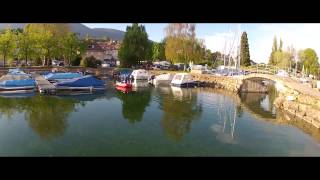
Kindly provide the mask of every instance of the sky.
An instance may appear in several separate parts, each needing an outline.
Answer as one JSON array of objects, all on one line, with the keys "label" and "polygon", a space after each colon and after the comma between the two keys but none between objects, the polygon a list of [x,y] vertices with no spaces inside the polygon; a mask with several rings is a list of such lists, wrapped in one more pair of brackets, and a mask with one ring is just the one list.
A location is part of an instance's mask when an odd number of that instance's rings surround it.
[{"label": "sky", "polygon": [[[240,41],[241,32],[246,31],[248,35],[248,39],[251,59],[260,63],[267,63],[271,52],[274,37],[276,36],[279,42],[280,37],[283,41],[283,49],[287,49],[288,46],[292,46],[297,49],[313,48],[319,56],[320,52],[320,23],[316,24],[296,23],[298,24],[262,23],[233,24],[231,23],[226,24],[218,23],[200,23],[196,25],[196,37],[204,40],[206,47],[213,52],[218,51],[228,54],[234,37],[238,32]],[[161,23],[140,23],[144,25],[148,34],[150,39],[159,43],[165,36],[164,29],[167,24]],[[132,24],[120,23],[96,23],[92,24],[83,24],[91,28],[111,28],[126,31],[126,26]]]}]

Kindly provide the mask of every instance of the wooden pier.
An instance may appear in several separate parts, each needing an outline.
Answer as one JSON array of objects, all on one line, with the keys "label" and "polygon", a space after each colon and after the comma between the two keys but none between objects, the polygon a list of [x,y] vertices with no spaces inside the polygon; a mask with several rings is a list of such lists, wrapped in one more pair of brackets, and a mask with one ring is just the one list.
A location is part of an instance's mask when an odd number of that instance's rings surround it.
[{"label": "wooden pier", "polygon": [[35,79],[38,90],[41,93],[52,94],[56,92],[56,87],[42,76],[43,75],[36,74],[32,74],[32,77]]}]

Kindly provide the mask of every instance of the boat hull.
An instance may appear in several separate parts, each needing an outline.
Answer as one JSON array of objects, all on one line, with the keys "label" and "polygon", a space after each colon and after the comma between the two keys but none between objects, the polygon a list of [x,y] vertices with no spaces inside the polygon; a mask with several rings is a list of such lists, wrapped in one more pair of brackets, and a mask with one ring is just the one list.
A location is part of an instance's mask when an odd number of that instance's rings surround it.
[{"label": "boat hull", "polygon": [[189,88],[198,87],[202,87],[203,85],[203,83],[195,81],[195,82],[182,83],[182,84],[172,83],[169,85],[176,87],[187,88],[191,87]]},{"label": "boat hull", "polygon": [[116,84],[117,87],[128,88],[132,88],[132,84],[128,83],[124,83],[118,82]]}]

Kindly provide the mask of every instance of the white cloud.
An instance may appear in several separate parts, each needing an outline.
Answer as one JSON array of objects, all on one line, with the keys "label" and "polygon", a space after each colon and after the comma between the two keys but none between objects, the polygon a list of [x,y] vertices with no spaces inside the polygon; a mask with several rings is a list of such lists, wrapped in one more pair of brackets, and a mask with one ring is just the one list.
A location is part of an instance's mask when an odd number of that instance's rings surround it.
[{"label": "white cloud", "polygon": [[[279,42],[280,37],[283,41],[283,49],[285,49],[289,46],[293,45],[297,50],[302,49],[309,48],[313,48],[316,52],[320,58],[320,24],[258,24],[255,29],[247,31],[248,35],[249,43],[251,58],[252,59],[258,62],[267,62],[271,52],[273,40],[274,36],[276,36]],[[232,37],[233,33],[229,32],[221,32],[210,35],[204,37],[207,48],[214,52],[215,51],[222,51],[225,43],[225,37]]]},{"label": "white cloud", "polygon": [[223,51],[227,54],[230,49],[230,41],[231,43],[233,36],[234,38],[234,33],[230,32],[223,32],[221,33],[216,33],[216,34],[203,37],[204,41],[205,39],[205,44],[207,48],[211,50],[213,52],[218,51],[223,52]]}]

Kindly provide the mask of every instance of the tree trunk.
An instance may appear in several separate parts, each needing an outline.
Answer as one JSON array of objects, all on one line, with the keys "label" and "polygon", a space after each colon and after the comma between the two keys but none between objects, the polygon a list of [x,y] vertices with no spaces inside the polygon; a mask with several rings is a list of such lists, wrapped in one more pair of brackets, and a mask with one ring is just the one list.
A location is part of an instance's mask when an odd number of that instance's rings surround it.
[{"label": "tree trunk", "polygon": [[42,65],[43,66],[45,66],[46,60],[46,56],[43,56]]},{"label": "tree trunk", "polygon": [[3,67],[5,67],[6,61],[6,55],[4,55],[3,58],[4,58],[3,61],[4,62]]},{"label": "tree trunk", "polygon": [[28,61],[27,58],[27,53],[25,56],[25,60],[26,66]]}]

